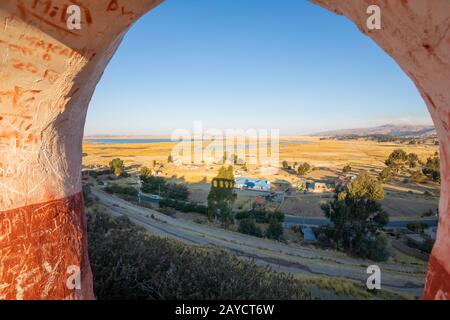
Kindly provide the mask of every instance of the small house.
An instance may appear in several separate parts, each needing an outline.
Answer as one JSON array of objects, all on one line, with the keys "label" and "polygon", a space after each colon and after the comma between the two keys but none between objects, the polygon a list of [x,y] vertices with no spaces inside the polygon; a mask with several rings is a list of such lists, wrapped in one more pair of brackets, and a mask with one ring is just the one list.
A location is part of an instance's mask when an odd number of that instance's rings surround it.
[{"label": "small house", "polygon": [[235,188],[262,191],[270,191],[270,181],[256,178],[239,177],[235,179]]}]

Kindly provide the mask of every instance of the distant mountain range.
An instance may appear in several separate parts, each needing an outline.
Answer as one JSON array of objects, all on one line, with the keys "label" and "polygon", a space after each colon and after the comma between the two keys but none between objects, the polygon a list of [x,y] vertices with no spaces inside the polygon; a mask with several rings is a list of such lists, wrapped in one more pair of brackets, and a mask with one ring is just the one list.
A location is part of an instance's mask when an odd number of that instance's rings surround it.
[{"label": "distant mountain range", "polygon": [[361,136],[373,135],[378,134],[395,136],[402,137],[426,137],[435,135],[436,133],[434,126],[430,125],[402,125],[388,124],[380,126],[368,128],[364,128],[346,129],[326,131],[313,134],[310,136],[331,137],[335,137],[352,135]]}]

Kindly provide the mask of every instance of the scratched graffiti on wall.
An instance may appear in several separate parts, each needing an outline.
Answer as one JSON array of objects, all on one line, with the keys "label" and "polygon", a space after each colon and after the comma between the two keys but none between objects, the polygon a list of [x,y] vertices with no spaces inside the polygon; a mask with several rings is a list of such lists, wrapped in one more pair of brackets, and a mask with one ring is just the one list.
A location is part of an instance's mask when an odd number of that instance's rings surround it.
[{"label": "scratched graffiti on wall", "polygon": [[[65,271],[84,260],[83,254],[85,244],[82,230],[76,227],[83,224],[82,195],[78,194],[66,199],[8,211],[0,215],[0,299],[28,299],[32,298],[49,299],[60,297],[62,293],[66,299],[73,299],[84,288],[83,283],[72,288],[67,287],[67,281],[70,275]],[[59,239],[71,235],[64,244],[64,250],[57,249],[62,245]],[[43,235],[45,233],[45,241],[42,243]],[[61,253],[57,255],[54,254],[55,250]]]}]

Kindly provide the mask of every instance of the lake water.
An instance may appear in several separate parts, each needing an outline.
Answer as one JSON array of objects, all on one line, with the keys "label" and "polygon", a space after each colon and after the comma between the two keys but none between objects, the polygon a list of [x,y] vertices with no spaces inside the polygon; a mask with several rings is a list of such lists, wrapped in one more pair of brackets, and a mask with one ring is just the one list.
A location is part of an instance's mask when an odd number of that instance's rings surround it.
[{"label": "lake water", "polygon": [[[103,138],[99,139],[84,139],[83,142],[87,142],[103,144],[144,144],[159,143],[176,142],[180,141],[174,141],[169,138],[149,139],[123,138],[125,139],[117,138]],[[302,140],[294,140],[290,141],[281,141],[280,144],[310,144],[310,141]],[[255,145],[246,145],[250,148],[255,148]],[[209,140],[204,140],[207,141]]]},{"label": "lake water", "polygon": [[168,138],[162,139],[124,139],[110,138],[106,138],[104,139],[84,139],[83,142],[89,142],[103,144],[139,144],[158,143],[171,142],[175,142]]}]

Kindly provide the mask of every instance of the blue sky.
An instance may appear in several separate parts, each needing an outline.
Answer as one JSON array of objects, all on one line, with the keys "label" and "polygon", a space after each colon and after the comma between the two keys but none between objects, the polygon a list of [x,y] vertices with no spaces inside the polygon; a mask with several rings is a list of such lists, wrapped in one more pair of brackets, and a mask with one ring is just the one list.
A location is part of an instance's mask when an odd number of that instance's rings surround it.
[{"label": "blue sky", "polygon": [[389,123],[431,123],[425,104],[411,81],[388,55],[383,52],[371,39],[361,34],[353,24],[345,18],[333,14],[304,0],[244,0],[240,1],[220,0],[167,0],[139,20],[129,32],[107,69],[97,88],[89,108],[85,134],[116,134],[139,135],[169,134],[177,128],[192,129],[194,120],[202,120],[204,128],[280,129],[282,135],[304,134],[332,129],[373,126]]}]

